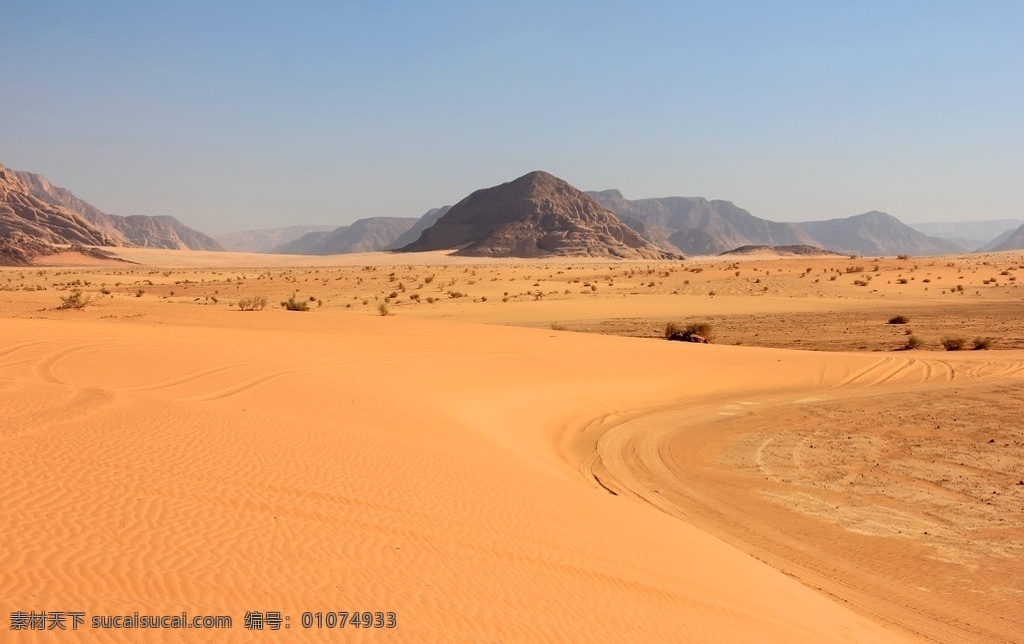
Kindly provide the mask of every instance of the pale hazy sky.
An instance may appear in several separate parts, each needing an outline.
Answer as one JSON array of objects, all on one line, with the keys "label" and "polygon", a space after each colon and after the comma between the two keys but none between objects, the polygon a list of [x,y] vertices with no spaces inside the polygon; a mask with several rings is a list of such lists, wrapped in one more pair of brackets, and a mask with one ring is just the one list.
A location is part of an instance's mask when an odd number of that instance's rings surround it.
[{"label": "pale hazy sky", "polygon": [[628,198],[686,195],[731,200],[761,217],[783,221],[831,218],[882,209],[908,222],[1024,217],[1024,2],[991,0],[935,1],[670,2],[550,1],[480,2],[209,2],[0,0],[0,164],[43,174],[104,210],[117,214],[170,214],[208,233],[309,222],[340,225],[368,215],[413,216],[536,169],[548,170],[582,189],[620,188]]}]

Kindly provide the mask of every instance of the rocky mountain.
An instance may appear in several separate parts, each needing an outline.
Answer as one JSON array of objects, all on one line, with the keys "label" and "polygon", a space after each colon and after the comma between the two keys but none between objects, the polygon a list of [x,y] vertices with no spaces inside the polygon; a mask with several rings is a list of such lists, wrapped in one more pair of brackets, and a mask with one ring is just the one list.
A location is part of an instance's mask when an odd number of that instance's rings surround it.
[{"label": "rocky mountain", "polygon": [[24,245],[31,241],[46,244],[118,245],[116,241],[94,226],[79,214],[63,206],[48,203],[35,197],[28,186],[12,171],[0,166],[0,238],[8,240],[13,244]]},{"label": "rocky mountain", "polygon": [[964,249],[950,242],[926,235],[911,228],[889,214],[877,211],[873,211],[859,215],[822,221],[802,222],[797,225],[806,232],[820,245],[833,250],[868,255],[893,255],[897,254],[932,255],[960,252]]},{"label": "rocky mountain", "polygon": [[1020,227],[1012,231],[990,250],[998,251],[1024,249],[1024,223]]},{"label": "rocky mountain", "polygon": [[672,197],[632,200],[626,200],[617,189],[588,193],[650,240],[663,247],[689,254],[711,255],[745,245],[815,245],[816,241],[794,224],[773,222],[759,218],[729,201],[707,199],[700,197]]},{"label": "rocky mountain", "polygon": [[55,186],[42,175],[21,171],[13,171],[35,198],[51,205],[63,207],[77,214],[105,235],[112,242],[103,245],[152,247],[157,248],[202,250],[223,250],[220,244],[212,238],[183,224],[173,217],[167,216],[152,217],[143,215],[121,216],[105,213],[81,199],[65,188]]},{"label": "rocky mountain", "polygon": [[329,232],[336,228],[332,226],[317,226],[296,225],[279,228],[247,230],[229,233],[212,235],[216,241],[228,251],[243,252],[269,252],[276,248],[310,233]]},{"label": "rocky mountain", "polygon": [[456,249],[455,255],[491,257],[593,256],[638,259],[673,258],[674,254],[659,248],[646,240],[593,198],[560,179],[542,171],[534,171],[508,183],[476,191],[455,205],[422,233],[416,241],[397,250],[402,252]]},{"label": "rocky mountain", "polygon": [[944,239],[966,249],[977,249],[986,250],[1000,234],[1008,237],[1015,229],[1024,223],[1024,219],[998,219],[991,220],[948,222],[918,223],[910,223],[909,226],[927,235]]},{"label": "rocky mountain", "polygon": [[397,238],[418,222],[417,218],[385,217],[374,217],[357,220],[348,226],[341,227],[329,232],[312,232],[276,248],[270,252],[287,254],[324,255],[350,253],[371,252],[385,249]]}]

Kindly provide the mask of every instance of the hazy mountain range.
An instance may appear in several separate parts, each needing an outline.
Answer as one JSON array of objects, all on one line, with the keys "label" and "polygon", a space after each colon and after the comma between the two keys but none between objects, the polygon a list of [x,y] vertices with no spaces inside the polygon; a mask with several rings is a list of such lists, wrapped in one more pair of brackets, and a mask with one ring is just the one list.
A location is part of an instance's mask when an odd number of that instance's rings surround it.
[{"label": "hazy mountain range", "polygon": [[225,250],[239,252],[257,252],[261,253],[270,252],[282,245],[299,238],[309,233],[322,232],[330,232],[336,228],[332,226],[318,226],[294,225],[278,228],[249,230],[220,234],[212,234],[213,238],[221,244]]},{"label": "hazy mountain range", "polygon": [[310,232],[299,238],[276,247],[270,252],[289,254],[310,254],[315,255],[370,252],[385,249],[399,237],[415,225],[419,219],[412,217],[372,217],[358,220],[349,225],[326,232]]},{"label": "hazy mountain range", "polygon": [[959,245],[967,249],[978,250],[990,250],[1004,241],[1020,226],[1024,224],[1024,219],[995,219],[991,220],[948,222],[920,223],[907,224],[913,228],[928,235],[941,238]]},{"label": "hazy mountain range", "polygon": [[1009,231],[1009,235],[1003,234],[995,240],[991,248],[986,250],[998,251],[1024,249],[1024,223],[1015,230]]},{"label": "hazy mountain range", "polygon": [[969,251],[1024,248],[1024,220],[1011,219],[907,225],[885,213],[874,211],[854,216],[820,221],[789,223],[762,219],[728,201],[689,197],[671,197],[628,200],[617,190],[584,192],[540,170],[492,188],[480,189],[453,206],[431,209],[420,217],[369,217],[338,228],[299,225],[208,236],[168,216],[121,216],[105,213],[38,174],[0,168],[0,239],[6,248],[37,248],[39,244],[76,244],[100,246],[139,246],[176,249],[217,250],[303,254],[335,254],[399,249],[403,250],[450,249],[464,255],[533,257],[552,254],[644,258],[715,254],[744,246],[815,246],[849,254],[880,255],[908,254],[927,255]]}]

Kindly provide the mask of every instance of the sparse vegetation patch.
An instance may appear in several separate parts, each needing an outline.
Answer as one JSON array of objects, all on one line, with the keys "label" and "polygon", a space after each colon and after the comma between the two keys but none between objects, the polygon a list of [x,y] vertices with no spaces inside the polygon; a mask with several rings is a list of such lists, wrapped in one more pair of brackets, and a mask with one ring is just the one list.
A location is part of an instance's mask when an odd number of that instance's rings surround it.
[{"label": "sparse vegetation patch", "polygon": [[942,338],[941,343],[945,350],[950,351],[954,351],[961,350],[967,343],[967,339],[960,337],[952,337],[949,336]]},{"label": "sparse vegetation patch", "polygon": [[61,303],[57,308],[62,310],[67,309],[81,309],[90,303],[90,299],[83,295],[81,291],[76,289],[72,291],[66,296],[61,297]]},{"label": "sparse vegetation patch", "polygon": [[253,311],[262,310],[266,307],[268,302],[266,297],[261,295],[254,295],[256,296],[245,297],[239,300],[237,304],[240,310],[245,311]]},{"label": "sparse vegetation patch", "polygon": [[281,302],[281,306],[287,310],[292,311],[309,311],[309,306],[308,301],[296,300],[294,294],[287,300]]}]

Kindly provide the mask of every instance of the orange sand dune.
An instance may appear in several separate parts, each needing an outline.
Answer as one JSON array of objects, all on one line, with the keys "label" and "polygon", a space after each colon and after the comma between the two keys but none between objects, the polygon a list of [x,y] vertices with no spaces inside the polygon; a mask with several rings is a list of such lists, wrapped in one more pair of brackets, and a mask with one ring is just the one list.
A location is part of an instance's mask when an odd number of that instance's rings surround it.
[{"label": "orange sand dune", "polygon": [[[278,610],[291,617],[291,636],[317,641],[325,635],[299,625],[302,611],[395,611],[397,629],[360,632],[365,638],[403,641],[894,641],[900,637],[701,531],[650,507],[595,489],[565,460],[565,433],[594,419],[711,395],[820,387],[825,370],[839,379],[869,367],[874,358],[742,350],[397,318],[352,318],[329,326],[313,316],[295,319],[291,332],[74,321],[7,320],[1,360],[2,467],[7,479],[2,546],[3,610],[232,614],[235,628],[208,640],[252,641],[240,627],[245,610]],[[84,631],[79,639],[108,639],[107,631]],[[174,631],[152,631],[164,640],[179,639]],[[27,632],[18,641],[43,641]]]}]

